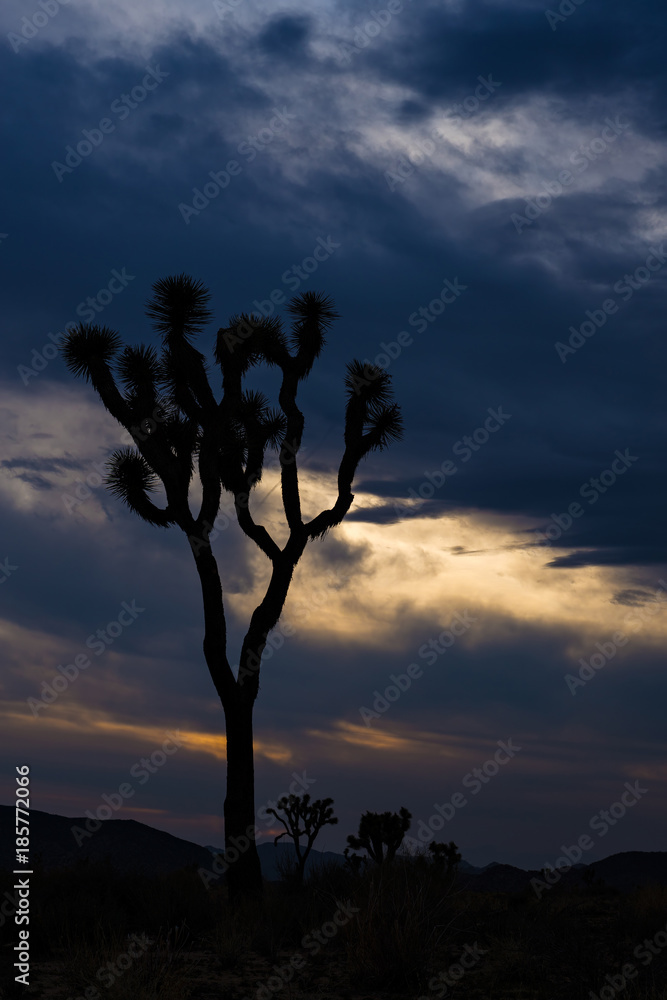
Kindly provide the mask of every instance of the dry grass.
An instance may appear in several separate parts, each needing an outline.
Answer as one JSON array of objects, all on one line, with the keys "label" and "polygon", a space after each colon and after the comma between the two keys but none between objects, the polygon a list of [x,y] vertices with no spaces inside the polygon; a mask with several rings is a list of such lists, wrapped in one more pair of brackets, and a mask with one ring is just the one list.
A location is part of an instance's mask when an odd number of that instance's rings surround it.
[{"label": "dry grass", "polygon": [[[667,1000],[667,947],[644,965],[632,951],[667,925],[667,887],[655,887],[624,894],[598,887],[566,891],[555,888],[540,901],[529,891],[518,895],[462,892],[451,880],[430,868],[399,861],[388,869],[356,874],[333,866],[319,872],[300,888],[291,882],[267,885],[264,901],[230,912],[224,890],[205,890],[194,871],[150,882],[119,879],[100,866],[42,876],[31,915],[32,987],[14,987],[12,975],[5,972],[3,997],[39,997],[45,1000],[207,1000],[367,1000],[374,998],[473,1000],[589,1000],[620,974],[623,963],[635,963],[637,975],[614,993],[624,1000]],[[149,945],[108,986],[98,974],[126,952],[129,934],[145,935]],[[480,954],[456,980],[457,963],[477,945]],[[9,920],[1,930],[3,949],[15,942],[15,927]],[[168,932],[185,917],[186,932]],[[322,935],[319,946],[313,933]]]},{"label": "dry grass", "polygon": [[96,1000],[95,993],[107,1000],[180,1000],[191,995],[192,981],[202,960],[185,949],[185,942],[162,928],[156,937],[128,941],[117,936],[106,936],[101,926],[96,943],[71,941],[66,949],[62,968],[63,990],[67,995],[86,997],[86,991]]}]

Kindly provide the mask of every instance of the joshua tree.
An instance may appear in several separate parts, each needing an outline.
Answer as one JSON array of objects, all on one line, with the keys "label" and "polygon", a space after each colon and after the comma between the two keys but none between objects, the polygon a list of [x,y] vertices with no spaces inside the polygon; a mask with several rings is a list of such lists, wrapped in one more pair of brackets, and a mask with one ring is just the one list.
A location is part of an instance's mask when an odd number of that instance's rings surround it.
[{"label": "joshua tree", "polygon": [[365,849],[372,860],[379,865],[392,862],[405,834],[409,828],[411,820],[411,814],[405,807],[401,807],[399,814],[387,812],[381,814],[369,812],[363,814],[360,820],[357,837],[351,834],[347,836],[348,846],[344,851],[345,857],[351,861],[359,856],[350,855],[350,848],[356,850]]},{"label": "joshua tree", "polygon": [[[275,837],[274,846],[283,837],[287,835],[293,840],[297,858],[295,873],[297,883],[302,884],[306,861],[315,840],[321,828],[326,824],[335,825],[339,819],[333,816],[333,799],[315,800],[311,805],[309,793],[299,797],[293,794],[279,800],[276,807],[285,813],[286,819],[279,815],[275,808],[268,808],[267,812],[274,815],[286,829]],[[307,837],[307,843],[303,851],[299,840],[303,836]],[[299,829],[299,824],[303,824],[303,829]]]},{"label": "joshua tree", "polygon": [[[209,382],[207,361],[191,342],[213,318],[207,306],[210,295],[204,285],[183,274],[156,281],[146,311],[163,343],[160,353],[152,346],[124,346],[118,333],[102,326],[80,325],[68,334],[61,349],[69,371],[90,381],[108,411],[128,431],[137,446],[116,451],[109,462],[106,483],[111,492],[148,523],[165,529],[176,524],[187,536],[201,585],[204,615],[204,656],[224,711],[226,727],[227,787],[224,809],[226,849],[247,839],[248,846],[229,869],[228,882],[231,899],[262,892],[261,870],[255,842],[254,774],[252,713],[259,686],[260,661],[270,631],[279,620],[295,568],[308,542],[340,524],[353,502],[352,482],[361,458],[403,436],[399,405],[393,402],[389,375],[382,369],[355,360],[347,364],[344,445],[333,506],[304,523],[300,502],[297,461],[305,421],[296,401],[299,383],[306,378],[325,345],[325,333],[338,316],[329,297],[311,291],[292,298],[287,308],[293,322],[287,336],[278,318],[263,319],[248,314],[234,315],[216,336],[215,359],[222,375],[222,398],[218,401]],[[222,582],[209,538],[220,507],[222,489],[232,493],[238,526],[256,543],[272,565],[267,591],[252,615],[241,647],[238,676],[234,675],[228,656]],[[268,447],[278,450],[283,504],[290,536],[282,549],[251,514],[248,497],[261,479]],[[262,362],[280,369],[279,409],[270,409],[265,395],[242,387],[248,369]],[[194,514],[190,505],[190,487],[196,469],[201,485],[201,499]],[[161,508],[148,496],[162,483],[166,505]]]}]

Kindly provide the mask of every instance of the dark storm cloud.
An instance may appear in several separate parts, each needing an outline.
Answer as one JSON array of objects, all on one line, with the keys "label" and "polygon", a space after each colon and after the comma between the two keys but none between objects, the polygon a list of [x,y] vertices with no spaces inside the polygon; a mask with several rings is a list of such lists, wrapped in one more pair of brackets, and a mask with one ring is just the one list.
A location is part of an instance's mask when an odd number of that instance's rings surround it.
[{"label": "dark storm cloud", "polygon": [[51,483],[42,476],[32,473],[17,473],[16,478],[38,490],[49,491],[55,488],[52,483]]},{"label": "dark storm cloud", "polygon": [[[11,470],[16,469],[49,472],[57,472],[62,469],[69,470],[81,470],[85,467],[84,463],[74,459],[60,458],[55,459],[43,458],[17,458],[15,459],[7,459],[0,461],[0,467]],[[40,435],[40,437],[47,437],[47,435]]]},{"label": "dark storm cloud", "polygon": [[[50,315],[37,303],[33,316],[19,315],[18,302],[12,325],[16,364],[25,360],[25,345],[43,345],[47,331],[77,318],[76,307],[107,284],[112,269],[126,267],[133,278],[125,297],[132,302],[123,308],[140,316],[150,283],[173,263],[174,251],[186,233],[177,205],[192,198],[192,189],[207,182],[209,170],[219,170],[234,154],[244,135],[244,118],[253,116],[254,131],[272,117],[275,99],[260,87],[240,81],[227,60],[207,44],[181,40],[178,44],[156,52],[149,65],[167,76],[132,109],[121,101],[146,76],[146,66],[119,57],[85,65],[77,61],[81,54],[71,47],[27,54],[22,60],[3,61],[4,85],[18,96],[11,106],[10,128],[21,141],[22,156],[8,164],[8,184],[23,194],[8,209],[6,224],[10,240],[5,273],[23,299],[34,299],[37,273],[40,302],[50,300]],[[36,205],[49,232],[58,232],[59,252],[76,252],[75,247],[101,246],[101,256],[84,254],[76,273],[63,278],[53,266],[50,241],[36,242],[26,227],[22,203],[28,196]],[[105,116],[114,124],[114,132],[105,136],[91,154],[58,181],[51,163],[65,161],[67,147],[85,139],[83,130],[96,129]],[[237,193],[226,202],[227,229],[242,226],[244,198],[237,198],[239,188],[251,194],[257,184],[243,176],[236,179]],[[111,186],[126,207],[134,206],[119,228],[113,201],[99,195]],[[155,259],[152,237],[158,229],[169,234],[163,263]],[[33,125],[36,103],[43,109],[38,128]],[[117,314],[117,304],[103,316]],[[265,164],[254,164],[262,175]],[[128,243],[129,229],[137,233]],[[23,266],[29,256],[33,267]]]},{"label": "dark storm cloud", "polygon": [[358,57],[379,74],[408,85],[430,101],[455,100],[464,97],[478,73],[493,72],[503,83],[505,96],[513,97],[535,92],[547,92],[577,102],[610,90],[624,90],[632,85],[642,86],[644,99],[654,99],[665,80],[665,66],[658,38],[667,24],[667,14],[651,0],[629,6],[616,0],[602,9],[583,5],[553,31],[545,15],[546,7],[508,9],[507,5],[491,5],[481,0],[473,0],[454,12],[450,8],[433,6],[422,12],[408,4],[395,22],[392,46],[372,45]]},{"label": "dark storm cloud", "polygon": [[9,470],[12,476],[39,490],[52,490],[56,488],[53,482],[38,474],[42,472],[57,472],[74,469],[81,471],[85,468],[84,463],[71,458],[7,458],[0,461],[0,468]]},{"label": "dark storm cloud", "polygon": [[617,566],[628,565],[632,566],[653,565],[663,566],[667,565],[667,546],[662,544],[657,546],[635,547],[621,547],[612,550],[598,549],[592,553],[575,551],[551,560],[548,565],[555,568],[580,567],[591,565],[606,566]]},{"label": "dark storm cloud", "polygon": [[614,595],[611,602],[631,607],[641,607],[653,596],[650,591],[640,588],[627,588]]},{"label": "dark storm cloud", "polygon": [[311,19],[305,16],[277,15],[261,30],[257,40],[258,47],[267,55],[281,59],[303,58],[305,51],[305,44],[309,35]]}]

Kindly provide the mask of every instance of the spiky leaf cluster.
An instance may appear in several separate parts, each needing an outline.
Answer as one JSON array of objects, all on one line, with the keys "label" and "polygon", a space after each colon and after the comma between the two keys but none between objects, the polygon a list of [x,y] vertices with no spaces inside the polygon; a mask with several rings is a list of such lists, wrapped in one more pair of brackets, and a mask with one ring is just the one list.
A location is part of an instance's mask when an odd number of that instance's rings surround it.
[{"label": "spiky leaf cluster", "polygon": [[309,373],[315,360],[319,357],[326,342],[324,335],[339,315],[335,310],[331,298],[315,292],[308,291],[294,298],[287,306],[287,310],[294,319],[289,339],[290,344],[296,353],[296,365],[298,377],[303,378]]},{"label": "spiky leaf cluster", "polygon": [[83,377],[88,381],[94,381],[94,374],[100,371],[112,361],[122,346],[120,335],[106,327],[92,326],[79,324],[75,330],[69,332],[64,341],[61,350],[66,365],[75,376]]},{"label": "spiky leaf cluster", "polygon": [[370,451],[383,450],[393,441],[401,440],[403,433],[403,422],[399,406],[392,401],[393,393],[390,375],[383,369],[375,365],[354,360],[346,366],[345,385],[348,399],[346,407],[346,426],[350,428],[351,436],[362,434],[363,448],[364,454]]},{"label": "spiky leaf cluster", "polygon": [[136,451],[130,448],[115,450],[107,464],[109,471],[106,478],[106,484],[111,494],[119,498],[132,510],[149,523],[159,526],[166,527],[170,522],[167,511],[161,511],[149,500],[148,494],[156,491],[159,486],[159,479],[146,460]]},{"label": "spiky leaf cluster", "polygon": [[182,273],[156,281],[153,286],[153,296],[147,304],[146,313],[152,320],[154,328],[162,337],[165,346],[179,345],[183,342],[190,343],[193,337],[200,333],[214,316],[207,306],[211,294],[201,281],[197,281]]}]

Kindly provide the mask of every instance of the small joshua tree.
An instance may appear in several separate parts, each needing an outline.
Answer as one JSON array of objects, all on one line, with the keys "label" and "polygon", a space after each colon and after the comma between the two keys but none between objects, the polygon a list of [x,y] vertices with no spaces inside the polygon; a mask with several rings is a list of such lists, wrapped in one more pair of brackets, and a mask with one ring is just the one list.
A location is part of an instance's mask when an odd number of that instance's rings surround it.
[{"label": "small joshua tree", "polygon": [[[294,873],[298,884],[302,884],[307,859],[316,838],[321,828],[326,824],[334,825],[338,823],[338,818],[333,816],[333,799],[316,800],[310,804],[310,795],[306,793],[301,797],[291,794],[287,797],[281,797],[276,807],[285,813],[286,819],[279,815],[275,808],[268,808],[267,812],[275,816],[286,829],[274,838],[274,846],[283,837],[287,835],[294,841],[297,863]],[[300,838],[305,836],[308,842],[302,850]],[[303,824],[303,829],[299,829],[299,824]]]},{"label": "small joshua tree", "polygon": [[357,837],[351,834],[347,836],[348,846],[344,851],[344,855],[350,864],[358,866],[359,855],[350,854],[350,848],[357,850],[366,850],[371,859],[378,865],[388,864],[392,862],[410,825],[412,815],[405,807],[401,807],[399,814],[387,812],[380,814],[367,811],[361,817]]}]

